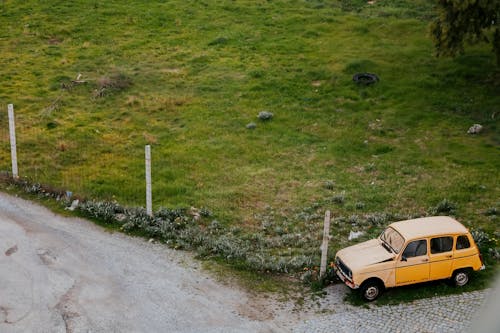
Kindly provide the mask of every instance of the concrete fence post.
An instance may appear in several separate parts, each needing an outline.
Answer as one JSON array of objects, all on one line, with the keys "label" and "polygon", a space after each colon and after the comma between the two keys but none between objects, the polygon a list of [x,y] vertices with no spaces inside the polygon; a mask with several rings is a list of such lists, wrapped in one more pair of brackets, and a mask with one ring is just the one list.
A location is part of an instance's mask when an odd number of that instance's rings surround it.
[{"label": "concrete fence post", "polygon": [[145,148],[145,157],[146,179],[146,208],[147,214],[151,216],[153,215],[152,210],[152,195],[151,174],[151,149],[150,145],[146,145]]},{"label": "concrete fence post", "polygon": [[323,241],[321,247],[321,260],[320,273],[320,277],[323,277],[326,272],[327,259],[328,249],[328,245],[330,237],[329,235],[330,223],[330,212],[328,209],[325,213],[324,226],[323,237]]},{"label": "concrete fence post", "polygon": [[15,128],[15,124],[14,109],[13,104],[8,104],[8,108],[9,128],[10,141],[11,149],[12,170],[12,174],[13,178],[19,178],[18,172],[17,155],[16,139]]}]

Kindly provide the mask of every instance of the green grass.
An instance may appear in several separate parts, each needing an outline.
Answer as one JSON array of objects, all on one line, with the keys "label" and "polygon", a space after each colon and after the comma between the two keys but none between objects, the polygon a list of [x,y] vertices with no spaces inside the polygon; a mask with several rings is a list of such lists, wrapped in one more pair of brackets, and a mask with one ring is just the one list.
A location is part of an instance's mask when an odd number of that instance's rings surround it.
[{"label": "green grass", "polygon": [[[287,226],[289,232],[316,234],[322,227],[322,213],[330,208],[334,217],[386,211],[401,214],[419,214],[446,198],[457,204],[456,216],[469,227],[482,228],[491,235],[499,234],[498,218],[484,215],[485,210],[500,206],[499,71],[488,45],[480,44],[467,49],[467,54],[453,59],[435,59],[427,27],[432,17],[432,1],[385,0],[369,5],[364,1],[200,1],[104,1],[26,1],[20,4],[4,0],[0,6],[0,59],[2,63],[0,93],[1,104],[15,103],[20,174],[33,180],[68,189],[83,196],[116,200],[125,205],[144,205],[144,145],[152,144],[154,207],[196,206],[210,208],[221,223],[251,232],[266,223]],[[0,170],[11,170],[6,113],[0,117]],[[381,81],[367,88],[352,83],[352,75],[361,70],[376,73]],[[131,86],[107,90],[101,97],[95,97],[103,82],[120,74],[131,82]],[[80,72],[87,83],[63,90],[60,86],[74,80]],[[465,134],[473,123],[481,123],[486,129],[479,136]],[[332,231],[340,245],[345,244],[349,228]],[[260,123],[256,116],[263,109],[274,113],[273,120]],[[244,127],[251,121],[258,125],[253,131]],[[343,192],[343,203],[330,201]],[[335,185],[329,190],[322,185],[329,180]],[[315,216],[305,220],[303,212]]]}]

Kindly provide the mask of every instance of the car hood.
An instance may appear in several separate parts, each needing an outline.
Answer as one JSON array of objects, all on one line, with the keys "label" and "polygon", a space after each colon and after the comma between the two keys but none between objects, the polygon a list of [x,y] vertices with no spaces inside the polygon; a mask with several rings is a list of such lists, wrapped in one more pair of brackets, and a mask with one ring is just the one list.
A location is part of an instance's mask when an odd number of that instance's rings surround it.
[{"label": "car hood", "polygon": [[352,270],[363,268],[370,265],[386,261],[391,260],[395,257],[394,253],[388,251],[382,246],[381,241],[377,239],[373,239],[362,243],[345,248],[337,252],[337,256]]}]

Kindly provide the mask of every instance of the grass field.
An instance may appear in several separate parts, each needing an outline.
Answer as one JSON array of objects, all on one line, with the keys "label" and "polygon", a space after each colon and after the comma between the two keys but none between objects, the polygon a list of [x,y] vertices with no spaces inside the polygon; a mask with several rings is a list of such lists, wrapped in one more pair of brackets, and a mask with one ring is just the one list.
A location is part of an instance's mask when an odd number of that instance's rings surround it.
[{"label": "grass field", "polygon": [[[320,231],[324,209],[330,209],[335,218],[385,212],[403,215],[420,215],[446,198],[457,206],[454,214],[469,227],[484,229],[493,239],[499,235],[497,212],[500,202],[500,72],[488,44],[469,47],[466,54],[453,59],[436,59],[428,32],[433,0],[380,0],[371,5],[362,0],[320,1],[112,1],[4,1],[0,5],[1,104],[13,103],[16,109],[20,174],[34,180],[70,190],[84,196],[117,201],[129,205],[144,205],[144,145],[152,144],[154,207],[208,207],[222,224],[250,231],[287,223],[282,232]],[[0,170],[11,170],[6,111],[0,118]],[[354,73],[367,71],[378,75],[381,81],[371,86],[358,86],[351,80]],[[331,231],[341,245],[345,243],[350,227]],[[485,130],[479,135],[465,134],[473,123],[481,123]],[[274,119],[264,122],[257,119],[259,111],[273,112]],[[72,84],[79,74],[85,83]],[[251,122],[257,123],[255,130],[245,128]]]}]

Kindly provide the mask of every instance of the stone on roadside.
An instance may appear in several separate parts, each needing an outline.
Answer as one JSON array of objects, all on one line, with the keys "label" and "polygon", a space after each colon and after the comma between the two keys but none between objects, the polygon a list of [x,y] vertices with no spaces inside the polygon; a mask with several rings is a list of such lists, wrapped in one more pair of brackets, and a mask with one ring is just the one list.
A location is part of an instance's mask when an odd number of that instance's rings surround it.
[{"label": "stone on roadside", "polygon": [[256,124],[253,122],[252,122],[246,125],[247,130],[248,129],[254,129],[256,128]]},{"label": "stone on roadside", "polygon": [[79,200],[74,200],[71,205],[70,207],[66,207],[66,209],[70,211],[74,211],[78,206],[79,204]]}]

